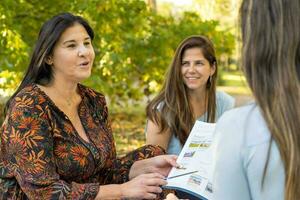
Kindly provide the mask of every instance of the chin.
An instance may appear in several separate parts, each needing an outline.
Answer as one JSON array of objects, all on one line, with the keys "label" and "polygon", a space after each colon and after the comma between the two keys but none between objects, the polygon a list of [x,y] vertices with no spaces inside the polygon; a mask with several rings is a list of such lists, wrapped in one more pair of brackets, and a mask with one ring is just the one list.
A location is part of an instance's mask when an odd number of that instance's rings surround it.
[{"label": "chin", "polygon": [[204,88],[206,87],[201,85],[202,86],[197,85],[199,86],[192,85],[194,86],[189,85],[191,86],[187,86],[187,88],[191,91],[203,90],[201,89]]},{"label": "chin", "polygon": [[81,75],[77,77],[78,82],[84,81],[84,80],[88,79],[91,75],[91,73],[82,73]]},{"label": "chin", "polygon": [[204,86],[194,85],[188,85],[187,87],[191,90],[196,90],[203,87]]}]

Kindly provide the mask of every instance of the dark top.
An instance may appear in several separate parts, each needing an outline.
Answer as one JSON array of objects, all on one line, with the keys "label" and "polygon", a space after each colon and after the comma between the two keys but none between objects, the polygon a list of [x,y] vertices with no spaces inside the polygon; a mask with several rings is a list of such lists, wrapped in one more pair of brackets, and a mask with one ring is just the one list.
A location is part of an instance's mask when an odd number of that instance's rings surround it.
[{"label": "dark top", "polygon": [[82,85],[78,84],[78,90],[81,96],[82,100],[78,108],[79,116],[90,142],[86,142],[80,137],[69,119],[37,85],[33,84],[22,89],[12,101],[5,120],[0,130],[1,139],[0,154],[0,199],[94,199],[99,191],[99,185],[118,183],[122,183],[128,181],[128,176],[130,168],[134,161],[163,153],[162,149],[156,146],[145,146],[135,151],[120,159],[116,159],[116,154],[113,136],[108,119],[108,112],[104,96]]}]

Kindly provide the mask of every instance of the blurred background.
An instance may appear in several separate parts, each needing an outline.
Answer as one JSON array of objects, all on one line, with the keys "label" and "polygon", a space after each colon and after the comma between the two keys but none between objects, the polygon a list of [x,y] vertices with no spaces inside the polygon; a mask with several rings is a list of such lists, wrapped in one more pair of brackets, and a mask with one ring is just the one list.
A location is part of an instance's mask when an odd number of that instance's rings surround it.
[{"label": "blurred background", "polygon": [[3,106],[8,98],[14,91],[20,82],[29,63],[29,59],[41,26],[46,20],[60,12],[70,12],[85,17],[94,29],[96,37],[93,43],[96,54],[92,75],[84,84],[89,86],[105,94],[109,105],[110,115],[117,146],[118,155],[123,155],[127,152],[144,144],[145,140],[144,129],[146,120],[145,113],[145,107],[147,103],[159,90],[163,81],[166,70],[171,62],[174,53],[177,46],[185,37],[198,34],[205,35],[211,39],[215,45],[219,66],[218,89],[228,92],[236,98],[237,106],[242,105],[252,99],[250,92],[241,70],[240,61],[240,37],[238,16],[240,0],[107,0],[51,0],[1,0],[0,7],[0,125],[3,120]]}]

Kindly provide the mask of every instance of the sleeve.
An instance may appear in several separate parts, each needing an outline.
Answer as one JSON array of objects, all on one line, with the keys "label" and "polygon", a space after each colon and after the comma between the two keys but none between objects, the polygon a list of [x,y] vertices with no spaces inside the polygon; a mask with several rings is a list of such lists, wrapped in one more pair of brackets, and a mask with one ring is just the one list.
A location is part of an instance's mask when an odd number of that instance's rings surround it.
[{"label": "sleeve", "polygon": [[129,178],[128,178],[131,167],[135,161],[141,160],[165,154],[165,150],[159,146],[157,145],[145,145],[127,154],[126,156],[116,159],[116,161],[114,164],[115,174],[119,174],[122,182],[125,182],[129,180]]},{"label": "sleeve", "polygon": [[222,91],[218,91],[217,94],[217,110],[219,118],[224,112],[225,112],[233,108],[234,108],[235,104],[235,99],[233,97]]},{"label": "sleeve", "polygon": [[3,133],[5,140],[2,145],[5,145],[6,156],[12,171],[13,175],[16,179],[21,189],[29,199],[94,199],[98,193],[99,187],[99,183],[82,184],[71,182],[67,182],[61,179],[59,175],[56,171],[56,166],[53,151],[53,133],[50,116],[47,113],[48,109],[43,109],[38,102],[38,98],[25,95],[21,97],[16,97],[12,104],[6,128]]},{"label": "sleeve", "polygon": [[135,150],[120,158],[116,158],[112,160],[110,167],[106,168],[104,171],[100,172],[99,177],[100,182],[104,184],[120,184],[129,181],[129,174],[131,167],[133,163],[139,160],[145,159],[165,154],[165,150],[162,148],[156,145],[145,145]]},{"label": "sleeve", "polygon": [[101,122],[106,135],[109,139],[105,147],[103,146],[102,151],[109,151],[109,157],[107,160],[106,166],[104,169],[100,170],[98,174],[97,174],[99,182],[102,184],[118,184],[126,182],[130,179],[128,177],[129,175],[130,169],[134,162],[140,160],[150,158],[159,155],[165,154],[165,151],[161,147],[152,145],[147,145],[139,148],[129,153],[125,156],[117,159],[115,144],[112,132],[111,125],[108,114],[108,110],[105,98],[103,95],[92,90],[89,90],[89,95],[94,103],[95,108],[96,112],[96,116],[99,118]]}]

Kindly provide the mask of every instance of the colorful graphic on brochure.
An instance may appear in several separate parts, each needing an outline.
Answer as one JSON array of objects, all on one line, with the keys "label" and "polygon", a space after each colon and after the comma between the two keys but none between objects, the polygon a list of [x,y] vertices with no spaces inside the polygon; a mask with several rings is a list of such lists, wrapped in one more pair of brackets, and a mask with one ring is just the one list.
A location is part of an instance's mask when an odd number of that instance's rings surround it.
[{"label": "colorful graphic on brochure", "polygon": [[174,189],[186,193],[192,197],[196,199],[205,199],[209,200],[212,198],[212,194],[213,190],[211,181],[212,155],[211,145],[213,134],[215,127],[215,123],[207,123],[200,121],[196,121],[186,142],[181,152],[178,157],[177,162],[182,166],[178,168],[173,168],[170,172],[167,178],[168,184],[164,187],[170,189]]}]

